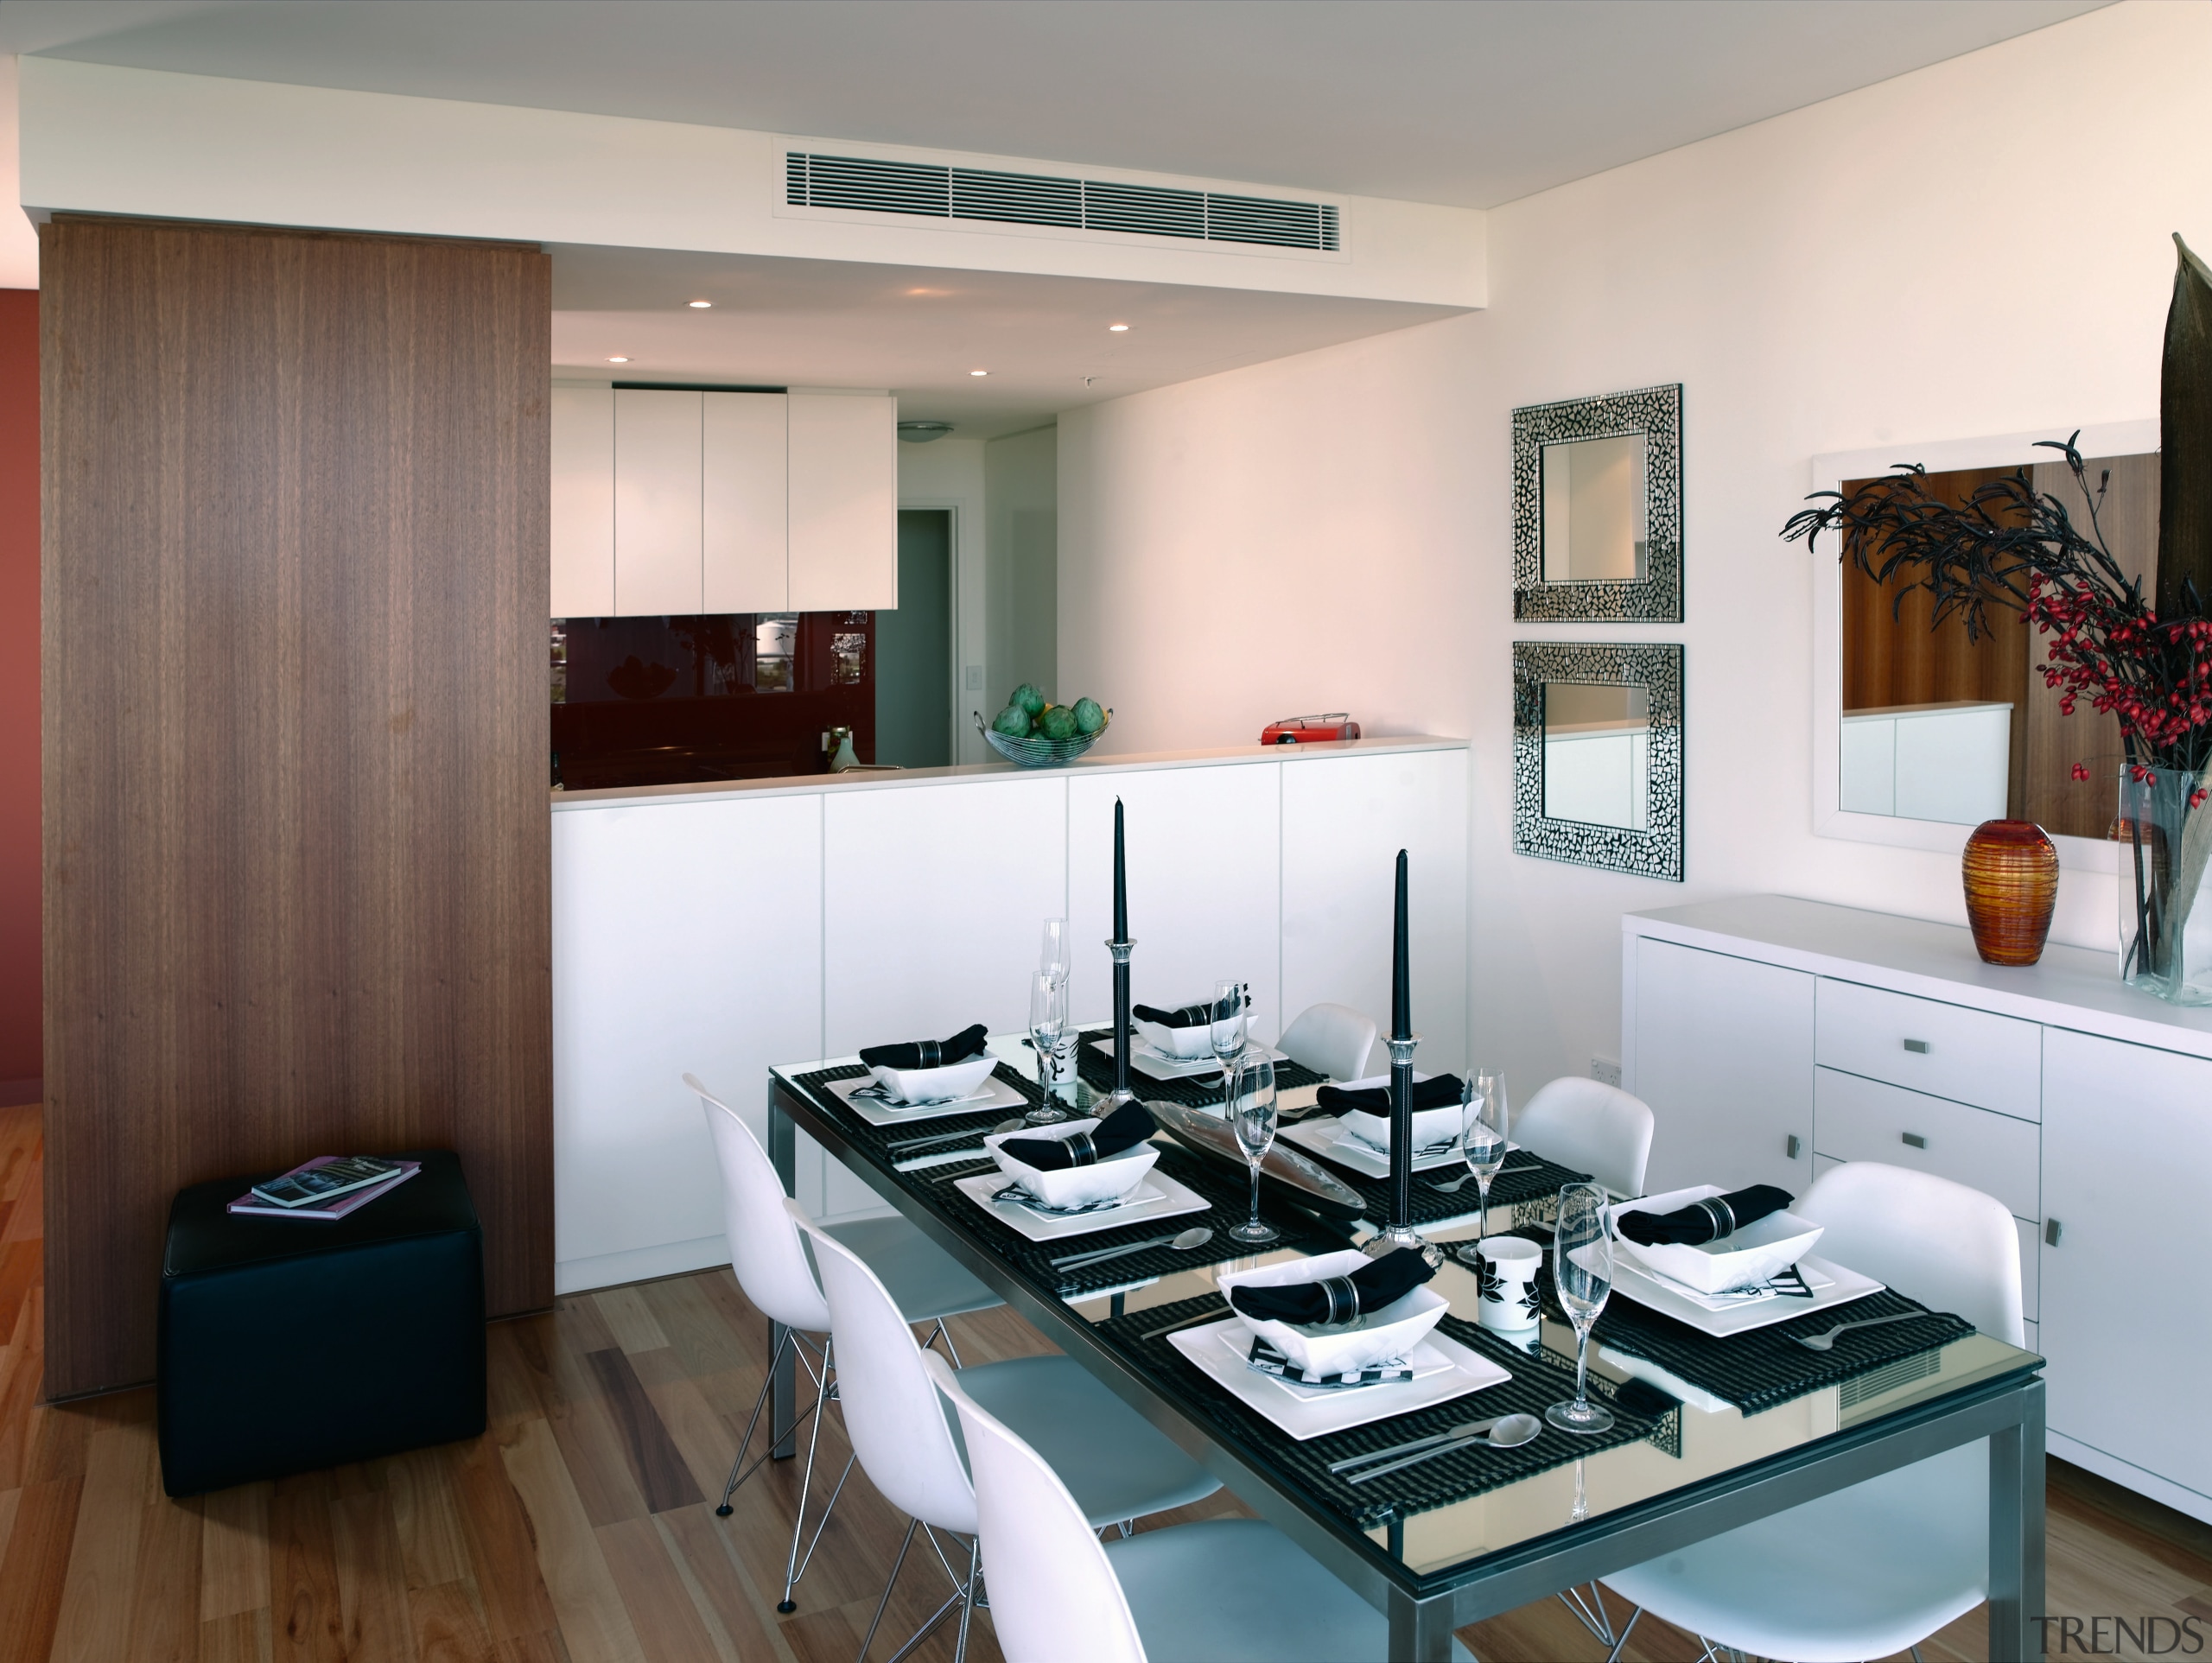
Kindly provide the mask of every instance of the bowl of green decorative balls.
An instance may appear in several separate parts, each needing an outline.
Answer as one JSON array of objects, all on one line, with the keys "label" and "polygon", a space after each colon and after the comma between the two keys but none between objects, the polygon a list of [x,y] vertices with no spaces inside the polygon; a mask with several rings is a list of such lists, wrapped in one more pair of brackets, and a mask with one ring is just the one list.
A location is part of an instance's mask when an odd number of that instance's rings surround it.
[{"label": "bowl of green decorative balls", "polygon": [[1021,767],[1061,766],[1082,756],[1109,724],[1113,713],[1086,696],[1070,705],[1053,705],[1032,684],[1025,683],[1015,690],[1006,707],[987,725],[976,712],[975,720],[986,740],[1001,756]]}]

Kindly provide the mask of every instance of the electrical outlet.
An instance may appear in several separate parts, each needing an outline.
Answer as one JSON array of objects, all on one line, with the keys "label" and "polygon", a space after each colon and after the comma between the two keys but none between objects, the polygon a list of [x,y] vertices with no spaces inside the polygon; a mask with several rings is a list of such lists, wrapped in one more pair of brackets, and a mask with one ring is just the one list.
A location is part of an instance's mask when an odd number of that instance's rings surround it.
[{"label": "electrical outlet", "polygon": [[984,686],[984,666],[977,664],[965,666],[965,689],[969,691],[981,691]]},{"label": "electrical outlet", "polygon": [[1601,1082],[1618,1087],[1622,1084],[1622,1071],[1619,1061],[1592,1054],[1590,1062],[1590,1075],[1592,1078]]}]

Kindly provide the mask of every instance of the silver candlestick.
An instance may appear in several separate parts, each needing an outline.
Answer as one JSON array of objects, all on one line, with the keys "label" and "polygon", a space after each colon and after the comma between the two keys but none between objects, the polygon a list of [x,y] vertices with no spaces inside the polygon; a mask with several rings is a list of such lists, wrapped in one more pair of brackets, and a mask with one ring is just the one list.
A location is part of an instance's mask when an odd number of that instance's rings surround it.
[{"label": "silver candlestick", "polygon": [[1403,1247],[1421,1253],[1433,1270],[1443,1262],[1442,1251],[1414,1229],[1410,1221],[1411,1185],[1413,1158],[1413,1054],[1421,1039],[1418,1034],[1408,1033],[1385,1039],[1391,1055],[1392,1103],[1390,1120],[1390,1216],[1388,1222],[1361,1249],[1370,1256],[1378,1258]]},{"label": "silver candlestick", "polygon": [[1135,943],[1133,940],[1109,940],[1107,943],[1114,961],[1114,1089],[1098,1111],[1102,1119],[1124,1104],[1137,1101],[1129,1082],[1132,1030],[1131,1019],[1130,957]]}]

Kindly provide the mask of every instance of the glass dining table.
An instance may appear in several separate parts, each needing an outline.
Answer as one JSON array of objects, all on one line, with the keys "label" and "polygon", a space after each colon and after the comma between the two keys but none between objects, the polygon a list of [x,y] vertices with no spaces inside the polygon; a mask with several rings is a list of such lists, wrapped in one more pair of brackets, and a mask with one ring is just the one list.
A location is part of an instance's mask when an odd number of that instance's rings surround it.
[{"label": "glass dining table", "polygon": [[[1592,1341],[1592,1383],[1615,1412],[1609,1431],[1579,1437],[1550,1426],[1518,1448],[1465,1445],[1366,1480],[1345,1462],[1497,1414],[1534,1412],[1573,1393],[1574,1340],[1555,1307],[1524,1337],[1479,1327],[1477,1274],[1448,1255],[1431,1285],[1450,1304],[1435,1332],[1490,1385],[1404,1412],[1316,1431],[1248,1384],[1193,1338],[1228,1313],[1216,1279],[1227,1272],[1342,1249],[1370,1235],[1375,1221],[1292,1205],[1293,1188],[1267,1185],[1262,1208],[1281,1240],[1257,1254],[1226,1238],[1247,1210],[1246,1172],[1162,1134],[1155,1171],[1185,1197],[1168,1223],[1131,1222],[1038,1241],[989,1202],[995,1180],[976,1139],[1039,1094],[1021,1037],[994,1040],[995,1102],[912,1120],[849,1097],[868,1072],[850,1057],[777,1066],[768,1080],[769,1152],[789,1191],[800,1129],[1212,1473],[1236,1495],[1388,1617],[1390,1659],[1421,1663],[1450,1657],[1454,1630],[1960,1445],[1988,1440],[1988,1656],[2041,1659],[2044,1537],[2043,1360],[1885,1290],[1767,1327],[1716,1338],[1614,1292]],[[1423,1183],[1424,1233],[1446,1246],[1512,1228],[1543,1240],[1546,1199],[1529,1188],[1573,1177],[1531,1165],[1520,1189],[1494,1187],[1490,1214]],[[1827,1353],[1791,1344],[1790,1331],[1895,1311],[1909,1319],[1846,1335]],[[787,1367],[772,1395],[778,1455],[795,1451],[796,1391]],[[1287,1117],[1308,1108],[1319,1077],[1294,1071],[1281,1099]],[[1155,1242],[1090,1266],[1054,1265],[1076,1251]],[[1155,1240],[1197,1223],[1211,1239],[1193,1250]],[[1192,1080],[1160,1088],[1187,1105],[1206,1085]]]}]

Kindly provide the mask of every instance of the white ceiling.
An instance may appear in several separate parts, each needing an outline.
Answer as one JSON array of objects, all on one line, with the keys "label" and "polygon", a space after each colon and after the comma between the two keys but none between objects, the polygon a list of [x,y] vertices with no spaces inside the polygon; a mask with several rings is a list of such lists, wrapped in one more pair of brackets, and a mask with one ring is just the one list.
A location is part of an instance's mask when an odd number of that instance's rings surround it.
[{"label": "white ceiling", "polygon": [[2104,0],[3,0],[0,49],[189,73],[579,111],[1127,168],[1468,206],[1486,207],[1873,83],[2092,10]]},{"label": "white ceiling", "polygon": [[[950,420],[964,437],[990,438],[1035,425],[1070,408],[1449,315],[1447,308],[1145,283],[646,250],[553,247],[556,373],[603,378],[758,385],[874,386],[897,391],[901,417]],[[711,310],[691,310],[692,299],[713,301]]]}]

